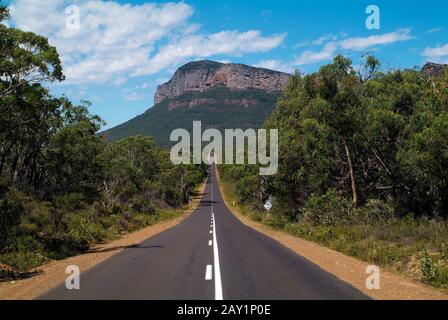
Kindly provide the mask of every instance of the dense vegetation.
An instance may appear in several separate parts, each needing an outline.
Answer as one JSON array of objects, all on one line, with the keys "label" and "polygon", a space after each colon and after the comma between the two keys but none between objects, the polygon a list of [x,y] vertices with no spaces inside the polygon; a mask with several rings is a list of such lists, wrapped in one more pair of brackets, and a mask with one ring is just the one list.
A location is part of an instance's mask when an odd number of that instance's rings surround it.
[{"label": "dense vegetation", "polygon": [[[62,81],[64,77],[58,53],[42,36],[0,25],[0,247],[0,277],[14,277],[50,259],[56,259],[86,251],[91,243],[104,241],[130,231],[178,214],[175,210],[188,202],[196,186],[204,180],[206,173],[205,166],[175,166],[171,164],[168,152],[155,147],[152,138],[137,136],[107,144],[96,134],[102,124],[101,119],[88,113],[89,104],[74,105],[65,97],[55,97],[41,84],[46,81]],[[7,10],[0,7],[0,19],[8,18]]]},{"label": "dense vegetation", "polygon": [[[448,216],[448,72],[436,77],[427,78],[415,70],[380,72],[380,62],[373,57],[368,57],[363,67],[356,71],[349,59],[338,55],[333,63],[322,67],[319,72],[304,76],[296,74],[289,83],[270,118],[265,122],[265,128],[279,128],[279,173],[270,177],[259,177],[257,168],[249,166],[222,166],[220,170],[227,189],[245,209],[258,219],[303,237],[323,243],[336,249],[378,264],[390,266],[411,273],[418,269],[418,275],[426,281],[441,286],[448,286],[448,228],[446,220]],[[275,206],[269,213],[264,212],[262,205],[269,197]]]},{"label": "dense vegetation", "polygon": [[[169,142],[171,132],[175,129],[182,128],[191,132],[193,121],[202,121],[203,128],[215,128],[219,130],[238,128],[244,129],[253,128],[261,128],[265,119],[272,113],[279,93],[269,93],[256,89],[241,91],[233,91],[223,87],[213,88],[201,93],[190,93],[174,98],[164,100],[150,109],[145,113],[123,124],[109,130],[103,133],[110,139],[113,140],[138,134],[143,135],[149,135],[154,137],[158,146],[165,147],[175,144]],[[247,107],[229,104],[226,104],[225,99],[252,99],[258,103]],[[197,99],[203,101],[208,101],[190,108],[184,105],[169,111],[169,104],[172,103],[186,104]],[[216,100],[210,103],[210,99]]]}]

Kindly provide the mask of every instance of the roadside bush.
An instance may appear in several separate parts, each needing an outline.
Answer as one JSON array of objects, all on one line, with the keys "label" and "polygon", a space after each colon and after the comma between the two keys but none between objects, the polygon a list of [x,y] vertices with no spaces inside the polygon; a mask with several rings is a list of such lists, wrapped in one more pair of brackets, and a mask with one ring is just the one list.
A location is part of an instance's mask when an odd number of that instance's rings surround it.
[{"label": "roadside bush", "polygon": [[157,212],[156,211],[152,203],[142,195],[136,195],[138,196],[134,196],[130,202],[130,206],[132,210],[138,213],[144,213],[149,215],[153,215]]},{"label": "roadside bush", "polygon": [[421,256],[420,261],[421,273],[422,281],[429,283],[433,282],[437,279],[438,275],[438,267],[436,263],[433,259],[428,253],[427,251],[424,251]]},{"label": "roadside bush", "polygon": [[6,248],[11,245],[12,240],[13,236],[16,231],[16,227],[20,224],[20,220],[25,211],[25,204],[31,199],[24,194],[25,193],[20,192],[15,189],[11,189],[8,193],[5,194],[3,198],[0,199],[0,252]]},{"label": "roadside bush", "polygon": [[420,260],[421,274],[421,279],[425,282],[441,288],[448,288],[448,262],[443,258],[443,252],[440,256],[441,259],[438,260],[434,257],[430,256],[427,251],[424,251],[421,256]]},{"label": "roadside bush", "polygon": [[48,235],[52,233],[52,226],[50,222],[50,217],[51,203],[35,200],[25,202],[23,209],[24,209],[18,229],[18,233],[22,234],[33,235],[39,234],[44,235]]},{"label": "roadside bush", "polygon": [[67,231],[67,237],[73,239],[73,241],[82,244],[81,247],[84,247],[83,243],[96,243],[101,242],[105,240],[107,236],[107,232],[99,222],[94,212],[87,211],[84,211],[68,215],[64,221],[66,225]]},{"label": "roadside bush", "polygon": [[355,211],[350,202],[346,199],[338,196],[335,190],[331,190],[321,196],[311,196],[302,211],[302,220],[316,225],[332,225],[353,219]]},{"label": "roadside bush", "polygon": [[3,263],[11,267],[17,273],[30,271],[30,269],[42,264],[48,260],[44,249],[41,243],[38,242],[34,237],[30,236],[24,236],[17,239],[13,249],[12,247],[11,250],[5,253],[0,255],[0,264]]},{"label": "roadside bush", "polygon": [[259,202],[258,195],[259,194],[258,187],[258,176],[247,176],[238,181],[236,185],[236,193],[237,191],[238,200],[242,203],[255,203]]},{"label": "roadside bush", "polygon": [[448,263],[448,243],[445,243],[441,245],[441,259],[447,261]]},{"label": "roadside bush", "polygon": [[387,203],[381,200],[375,199],[369,199],[365,205],[365,206],[359,209],[359,216],[362,221],[368,223],[389,222],[394,221],[395,215],[394,208]]},{"label": "roadside bush", "polygon": [[274,212],[269,212],[263,215],[262,214],[261,222],[268,225],[279,228],[283,228],[289,221],[287,217],[283,215],[279,214],[277,214]]}]

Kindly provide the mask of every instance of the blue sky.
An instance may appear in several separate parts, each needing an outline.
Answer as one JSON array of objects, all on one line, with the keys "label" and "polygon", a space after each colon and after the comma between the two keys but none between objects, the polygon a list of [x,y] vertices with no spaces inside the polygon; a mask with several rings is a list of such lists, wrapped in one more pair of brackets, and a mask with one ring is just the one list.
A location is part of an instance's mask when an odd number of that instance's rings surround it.
[{"label": "blue sky", "polygon": [[[342,1],[318,0],[311,1],[289,0],[233,0],[202,0],[175,2],[132,0],[103,1],[99,0],[15,0],[6,2],[11,5],[12,18],[8,24],[45,35],[61,54],[67,79],[64,84],[51,85],[53,93],[57,95],[65,94],[75,102],[85,99],[92,102],[91,112],[99,115],[112,127],[142,113],[153,105],[153,96],[157,85],[169,80],[176,68],[189,61],[203,59],[241,63],[275,69],[288,72],[298,69],[305,73],[316,71],[320,66],[329,62],[334,55],[343,54],[351,57],[356,65],[363,54],[373,53],[382,61],[384,69],[421,67],[425,61],[448,62],[448,23],[446,17],[448,10],[448,2],[443,0],[437,1],[346,0]],[[368,30],[365,25],[367,6],[373,4],[380,8],[381,25],[379,30]],[[79,9],[79,29],[66,29],[67,17],[75,11],[64,11],[73,4]]]}]

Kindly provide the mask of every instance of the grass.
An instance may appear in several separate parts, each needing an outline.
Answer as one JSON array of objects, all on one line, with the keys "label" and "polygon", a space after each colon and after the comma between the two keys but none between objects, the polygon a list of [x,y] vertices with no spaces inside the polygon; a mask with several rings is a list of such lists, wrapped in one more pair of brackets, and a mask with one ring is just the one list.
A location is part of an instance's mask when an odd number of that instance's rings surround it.
[{"label": "grass", "polygon": [[290,221],[280,214],[274,214],[256,210],[247,205],[239,203],[236,196],[235,189],[231,182],[221,180],[221,189],[226,200],[230,203],[234,204],[233,208],[238,212],[256,221],[298,237],[315,242],[345,254],[399,273],[411,279],[420,281],[438,288],[448,290],[448,223],[444,220],[407,217],[397,219],[372,221],[368,222],[341,222],[330,225],[320,225],[302,221]]}]

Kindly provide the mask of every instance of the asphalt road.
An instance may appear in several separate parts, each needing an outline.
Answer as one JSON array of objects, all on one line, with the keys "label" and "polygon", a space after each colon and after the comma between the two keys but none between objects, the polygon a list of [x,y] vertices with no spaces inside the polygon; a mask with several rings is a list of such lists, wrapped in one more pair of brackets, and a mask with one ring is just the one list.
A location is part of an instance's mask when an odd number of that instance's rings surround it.
[{"label": "asphalt road", "polygon": [[271,300],[368,299],[360,291],[342,281],[268,237],[241,223],[227,208],[223,201],[217,184],[214,170],[210,170],[210,177],[207,183],[205,193],[197,210],[179,225],[136,246],[128,248],[81,274],[81,290],[67,290],[64,283],[39,299],[177,299],[193,300],[232,299]]}]

